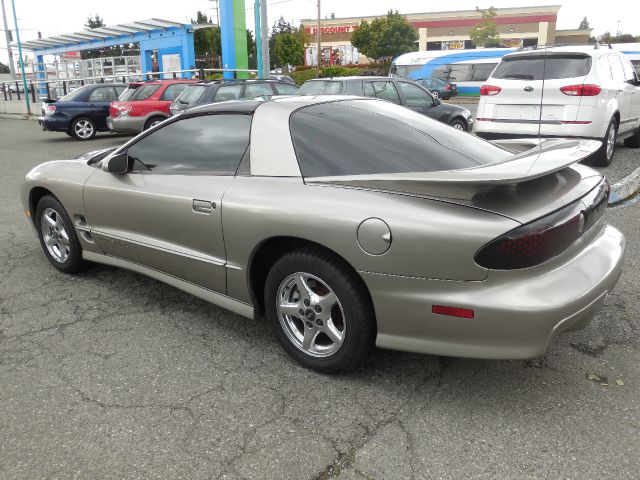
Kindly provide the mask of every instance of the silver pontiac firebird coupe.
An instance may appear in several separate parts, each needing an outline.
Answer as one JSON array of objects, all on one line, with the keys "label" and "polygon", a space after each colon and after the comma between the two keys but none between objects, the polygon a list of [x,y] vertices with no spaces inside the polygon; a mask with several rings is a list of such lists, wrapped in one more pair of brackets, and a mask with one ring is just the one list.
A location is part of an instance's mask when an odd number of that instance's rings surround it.
[{"label": "silver pontiac firebird coupe", "polygon": [[352,369],[375,343],[378,347],[450,356],[515,359],[541,355],[556,333],[582,327],[593,317],[620,276],[625,247],[623,235],[602,218],[610,188],[600,173],[577,163],[597,150],[601,143],[589,140],[513,140],[494,145],[386,101],[354,97],[318,96],[222,103],[195,108],[139,135],[117,149],[80,159],[45,163],[29,172],[21,190],[24,209],[33,222],[47,259],[60,271],[74,274],[91,261],[121,267],[145,274],[244,316],[266,316],[285,350],[304,366],[326,372]]}]

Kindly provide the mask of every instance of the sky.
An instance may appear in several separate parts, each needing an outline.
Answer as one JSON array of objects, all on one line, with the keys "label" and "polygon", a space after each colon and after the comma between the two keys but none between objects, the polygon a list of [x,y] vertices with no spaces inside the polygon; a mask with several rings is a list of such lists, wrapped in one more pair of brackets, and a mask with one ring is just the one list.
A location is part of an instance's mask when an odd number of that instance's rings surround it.
[{"label": "sky", "polygon": [[[153,17],[162,19],[189,22],[199,9],[210,16],[214,14],[214,2],[207,0],[50,0],[15,0],[22,41],[37,38],[37,30],[41,31],[44,37],[74,32],[82,29],[87,17],[98,12],[107,24],[125,23]],[[579,0],[558,0],[554,1],[532,0],[537,5],[561,5],[558,20],[558,29],[577,28],[582,18],[586,15],[596,36],[607,31],[615,33],[619,24],[620,32],[640,35],[640,0],[608,0],[604,9],[602,2]],[[392,7],[402,13],[411,13],[462,10],[494,6],[498,8],[528,6],[532,4],[531,0],[454,0],[450,2],[415,0],[322,0],[322,15],[328,17],[332,12],[337,17],[376,15],[383,14]],[[295,25],[303,18],[316,18],[316,0],[268,0],[268,19],[270,25],[281,16]],[[247,28],[254,29],[253,0],[245,0],[247,19]],[[4,35],[0,35],[0,61],[7,63],[7,54]],[[10,29],[14,28],[10,0],[4,0]]]}]

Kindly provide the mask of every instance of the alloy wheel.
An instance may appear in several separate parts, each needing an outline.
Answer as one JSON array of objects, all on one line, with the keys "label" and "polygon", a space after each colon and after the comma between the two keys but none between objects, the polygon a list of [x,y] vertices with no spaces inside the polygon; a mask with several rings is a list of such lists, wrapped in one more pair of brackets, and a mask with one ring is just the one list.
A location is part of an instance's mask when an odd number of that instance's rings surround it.
[{"label": "alloy wheel", "polygon": [[611,159],[613,155],[615,147],[616,139],[616,129],[614,124],[612,123],[609,128],[607,136],[607,140],[606,151],[607,159]]},{"label": "alloy wheel", "polygon": [[41,219],[41,231],[44,242],[48,252],[55,261],[59,263],[64,263],[69,257],[71,246],[71,242],[67,228],[60,214],[51,208],[46,208],[42,214]]},{"label": "alloy wheel", "polygon": [[337,296],[329,286],[316,276],[301,271],[287,276],[281,283],[277,291],[276,308],[280,325],[288,338],[298,349],[313,357],[327,357],[336,353],[343,344],[346,332],[346,321],[343,309]]},{"label": "alloy wheel", "polygon": [[78,120],[74,125],[74,131],[76,135],[80,138],[85,139],[90,138],[94,132],[94,128],[92,123],[88,120]]}]

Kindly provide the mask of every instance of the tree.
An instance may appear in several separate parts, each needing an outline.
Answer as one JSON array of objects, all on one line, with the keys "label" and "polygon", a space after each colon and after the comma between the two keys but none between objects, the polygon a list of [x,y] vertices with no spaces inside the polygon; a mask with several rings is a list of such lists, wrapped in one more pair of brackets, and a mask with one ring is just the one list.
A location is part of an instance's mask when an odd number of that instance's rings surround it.
[{"label": "tree", "polygon": [[0,74],[6,74],[10,73],[10,71],[9,66],[1,62],[0,63]]},{"label": "tree", "polygon": [[407,22],[405,18],[396,11],[389,10],[386,17],[374,19],[371,23],[363,20],[352,36],[351,42],[353,46],[357,48],[359,52],[368,57],[377,61],[389,60],[396,56],[416,50],[418,37],[416,29]]},{"label": "tree", "polygon": [[288,65],[299,65],[304,63],[304,50],[308,40],[308,35],[302,26],[289,33],[284,32],[276,35],[274,49],[275,56],[281,66],[285,67],[285,73],[288,73]]},{"label": "tree", "polygon": [[590,25],[588,20],[586,16],[585,16],[582,20],[579,25],[579,29],[590,29]]},{"label": "tree", "polygon": [[105,26],[104,20],[96,13],[95,17],[91,17],[91,16],[86,19],[85,27],[89,29],[93,29],[103,27]]},{"label": "tree", "polygon": [[470,30],[469,35],[471,40],[476,46],[483,47],[491,47],[500,45],[500,38],[497,30],[497,26],[494,18],[496,15],[496,10],[493,6],[488,9],[480,9],[476,6],[476,11],[482,15],[482,20],[479,22]]},{"label": "tree", "polygon": [[269,41],[270,63],[271,67],[275,67],[282,66],[282,63],[280,63],[275,53],[275,49],[276,41],[277,36],[283,34],[290,34],[294,32],[295,28],[293,25],[288,22],[281,16],[274,24],[270,33],[269,37]]}]

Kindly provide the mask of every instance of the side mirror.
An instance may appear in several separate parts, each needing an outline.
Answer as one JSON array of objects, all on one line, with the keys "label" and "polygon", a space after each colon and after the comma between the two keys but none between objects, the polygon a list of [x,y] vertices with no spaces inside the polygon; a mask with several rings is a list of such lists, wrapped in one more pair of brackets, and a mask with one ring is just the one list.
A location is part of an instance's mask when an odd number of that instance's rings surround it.
[{"label": "side mirror", "polygon": [[104,171],[111,173],[118,174],[122,174],[126,173],[129,169],[129,157],[127,153],[119,153],[109,158],[107,162],[103,162],[102,167]]}]

